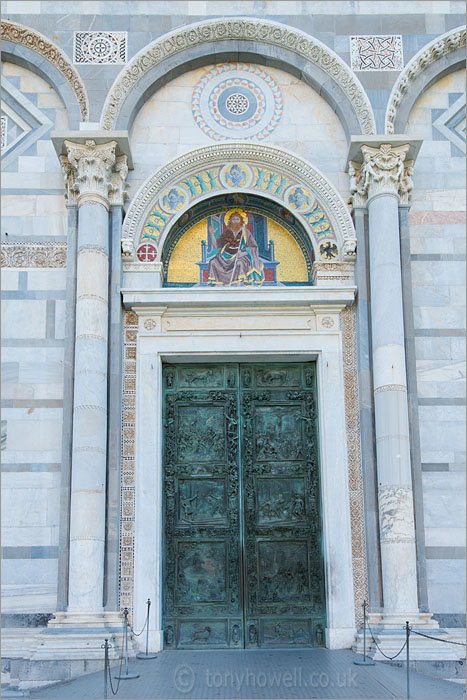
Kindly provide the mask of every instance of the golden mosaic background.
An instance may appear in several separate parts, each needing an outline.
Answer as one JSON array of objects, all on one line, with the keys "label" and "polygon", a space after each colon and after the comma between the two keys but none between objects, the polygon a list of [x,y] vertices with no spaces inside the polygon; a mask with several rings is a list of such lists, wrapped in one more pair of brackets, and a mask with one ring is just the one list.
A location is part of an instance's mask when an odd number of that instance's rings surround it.
[{"label": "golden mosaic background", "polygon": [[[195,284],[199,283],[199,267],[196,263],[201,260],[201,242],[208,239],[208,219],[206,218],[192,227],[185,233],[177,244],[173,252],[168,269],[168,283],[190,283]],[[300,282],[307,283],[308,277],[305,259],[297,243],[284,227],[265,216],[267,220],[268,240],[273,240],[275,248],[275,257],[280,263],[277,267],[277,282]]]}]

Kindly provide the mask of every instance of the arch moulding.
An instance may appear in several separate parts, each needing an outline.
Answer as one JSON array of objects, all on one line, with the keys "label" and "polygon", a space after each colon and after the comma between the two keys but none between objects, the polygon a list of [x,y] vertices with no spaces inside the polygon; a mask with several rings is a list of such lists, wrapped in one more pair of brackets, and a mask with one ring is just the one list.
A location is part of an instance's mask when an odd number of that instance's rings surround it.
[{"label": "arch moulding", "polygon": [[[10,42],[18,45],[27,50],[31,50],[46,59],[65,78],[66,82],[73,92],[79,106],[81,121],[87,121],[89,113],[89,103],[85,85],[79,73],[74,67],[65,53],[44,35],[31,28],[21,24],[9,21],[1,21],[1,38],[3,42]],[[4,45],[3,52],[3,59],[7,61],[8,51]],[[34,62],[33,67],[40,69]],[[63,100],[68,108],[67,100]],[[59,87],[53,86],[60,92]],[[48,71],[40,71],[43,73]]]},{"label": "arch moulding", "polygon": [[[275,50],[267,60],[273,61],[276,53],[285,52],[294,59],[288,61],[297,73],[307,75],[306,64],[310,65],[319,71],[321,79],[316,86],[327,99],[334,102],[336,107],[342,107],[343,102],[347,102],[353,114],[355,133],[374,134],[376,130],[372,107],[361,83],[347,64],[334,52],[322,43],[304,32],[275,22],[266,20],[229,18],[212,20],[195,23],[184,29],[177,29],[161,37],[142,49],[118,75],[109,91],[102,111],[101,128],[108,130],[115,129],[125,102],[131,100],[133,91],[141,93],[148,88],[144,80],[152,70],[172,57],[179,55],[177,62],[171,61],[167,70],[172,70],[182,62],[182,54],[197,48],[206,49],[206,55],[211,55],[214,63],[222,51],[244,52],[258,56],[268,56],[272,46]],[[193,67],[194,54],[190,60]],[[132,96],[136,104],[136,95]]]},{"label": "arch moulding", "polygon": [[[289,209],[301,223],[308,234],[318,260],[317,242],[319,229],[319,218],[312,216],[314,203],[302,213],[296,208],[291,208],[287,195],[291,188],[300,187],[309,192],[320,206],[319,210],[330,224],[339,250],[338,260],[354,260],[356,251],[356,236],[348,206],[330,181],[318,170],[292,153],[276,147],[242,142],[229,142],[196,149],[173,160],[151,175],[137,192],[127,212],[122,228],[122,254],[127,260],[133,259],[143,227],[150,214],[158,211],[162,216],[155,220],[160,224],[157,233],[158,258],[160,262],[165,240],[171,228],[194,204],[222,193],[252,193],[281,204],[284,208]],[[255,168],[255,175],[249,185],[234,187],[223,184],[220,174],[223,166],[238,163]],[[161,204],[165,193],[173,187],[179,187],[190,179],[193,187],[190,197],[185,186],[187,195],[183,206],[172,212]],[[254,186],[260,169],[264,172],[260,188]],[[212,178],[205,175],[209,171],[214,174]],[[201,186],[199,177],[204,178]]]},{"label": "arch moulding", "polygon": [[385,134],[405,133],[406,124],[410,111],[418,97],[437,79],[457,68],[465,65],[466,29],[464,25],[444,34],[423,47],[409,62],[398,78],[389,97],[385,120]]}]

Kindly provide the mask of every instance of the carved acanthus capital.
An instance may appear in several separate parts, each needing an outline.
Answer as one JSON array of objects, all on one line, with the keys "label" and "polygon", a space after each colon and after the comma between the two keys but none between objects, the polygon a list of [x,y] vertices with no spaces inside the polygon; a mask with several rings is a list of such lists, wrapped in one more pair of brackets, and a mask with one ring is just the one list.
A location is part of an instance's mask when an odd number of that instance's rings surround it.
[{"label": "carved acanthus capital", "polygon": [[404,179],[406,170],[404,161],[411,144],[406,144],[399,146],[393,146],[388,143],[383,143],[377,148],[365,145],[360,146],[363,156],[363,163],[361,167],[359,194],[371,197],[381,192],[400,194],[403,187],[408,197],[408,183]]},{"label": "carved acanthus capital", "polygon": [[362,166],[360,163],[353,161],[349,161],[349,166],[348,171],[350,182],[350,191],[351,195],[349,203],[350,203],[351,207],[366,206],[367,194],[363,187],[363,181]]},{"label": "carved acanthus capital", "polygon": [[[94,140],[90,139],[82,143],[78,143],[65,140],[64,144],[68,153],[60,159],[65,171],[68,197],[72,195],[76,197],[78,204],[88,201],[101,203],[108,208],[115,190],[123,191],[120,182],[125,179],[128,170],[125,156],[116,159],[115,151],[117,144],[116,140],[101,144],[97,144]],[[125,164],[121,159],[125,158]]]},{"label": "carved acanthus capital", "polygon": [[110,203],[113,204],[123,205],[124,201],[128,198],[128,194],[125,188],[126,186],[126,179],[128,175],[128,164],[126,155],[121,155],[116,158],[115,167],[111,177],[111,182],[109,186],[109,195]]},{"label": "carved acanthus capital", "polygon": [[64,178],[66,190],[65,197],[67,199],[67,203],[71,205],[77,203],[77,197],[79,192],[79,188],[76,182],[75,178],[74,171],[66,155],[59,155],[59,158],[63,171]]},{"label": "carved acanthus capital", "polygon": [[399,188],[400,202],[402,204],[409,204],[412,194],[413,186],[413,182],[412,178],[414,170],[414,160],[407,160],[404,165],[404,171]]}]

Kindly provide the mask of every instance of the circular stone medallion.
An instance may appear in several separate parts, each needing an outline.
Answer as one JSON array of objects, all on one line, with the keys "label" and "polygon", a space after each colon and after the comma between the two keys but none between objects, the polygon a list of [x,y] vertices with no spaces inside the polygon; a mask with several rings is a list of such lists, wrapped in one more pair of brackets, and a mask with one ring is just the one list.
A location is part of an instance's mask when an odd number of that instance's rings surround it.
[{"label": "circular stone medallion", "polygon": [[273,78],[263,70],[250,64],[235,62],[217,65],[202,77],[194,88],[192,98],[192,112],[197,125],[211,138],[217,141],[233,139],[250,140],[261,140],[267,137],[277,126],[282,116],[283,104],[281,92]]}]

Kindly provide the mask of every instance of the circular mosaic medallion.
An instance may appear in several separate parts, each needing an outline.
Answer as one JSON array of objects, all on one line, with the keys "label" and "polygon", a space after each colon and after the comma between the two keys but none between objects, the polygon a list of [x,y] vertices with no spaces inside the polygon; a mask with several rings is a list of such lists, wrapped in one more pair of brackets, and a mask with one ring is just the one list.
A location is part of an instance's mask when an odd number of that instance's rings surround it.
[{"label": "circular mosaic medallion", "polygon": [[138,259],[142,262],[151,262],[155,260],[157,256],[157,251],[155,247],[151,244],[144,244],[139,247],[137,251],[137,255]]},{"label": "circular mosaic medallion", "polygon": [[261,140],[267,137],[277,126],[282,116],[283,104],[280,88],[271,76],[261,69],[250,64],[235,62],[216,66],[202,77],[193,90],[192,101],[192,113],[197,124],[205,134],[216,141],[234,139]]}]

